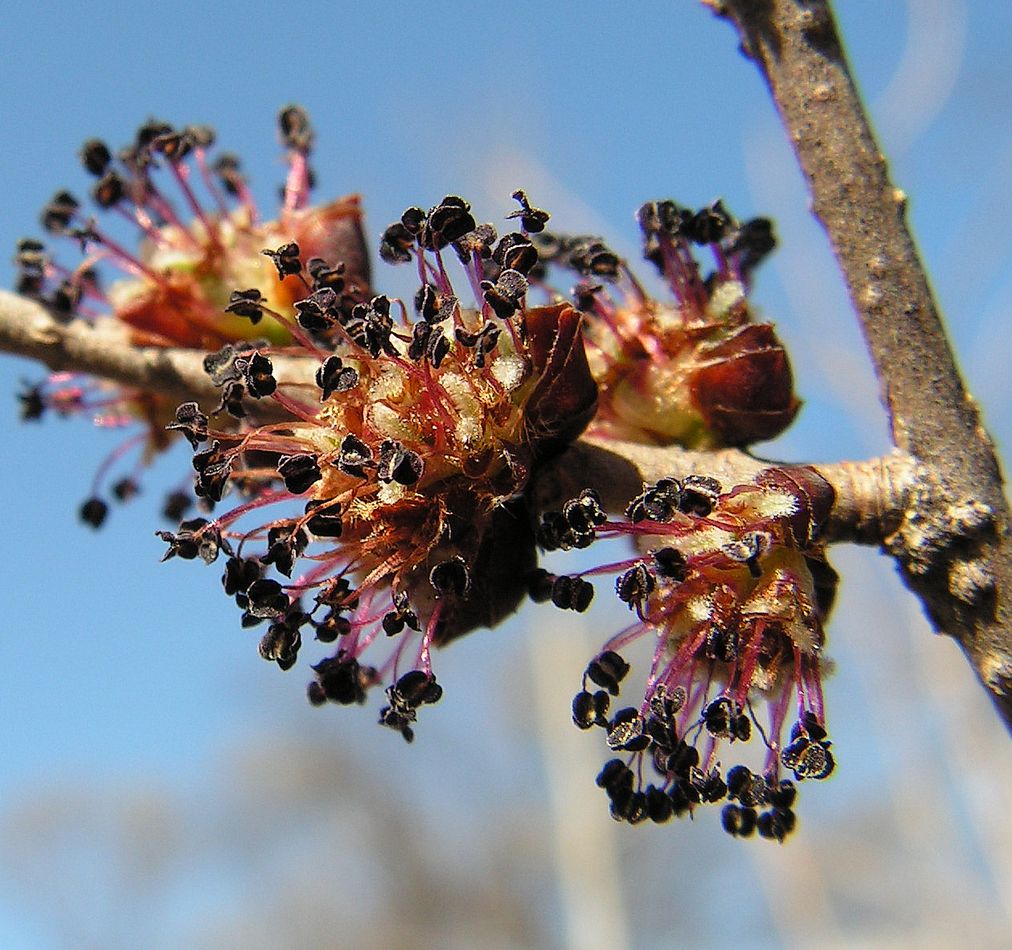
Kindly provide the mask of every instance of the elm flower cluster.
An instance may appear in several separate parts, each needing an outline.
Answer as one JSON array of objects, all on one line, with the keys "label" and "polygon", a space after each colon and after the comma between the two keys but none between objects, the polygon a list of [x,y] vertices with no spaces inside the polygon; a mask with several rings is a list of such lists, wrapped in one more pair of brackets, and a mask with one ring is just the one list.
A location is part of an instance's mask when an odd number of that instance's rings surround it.
[{"label": "elm flower cluster", "polygon": [[[62,264],[41,241],[29,238],[20,241],[15,260],[19,270],[18,291],[43,301],[57,314],[118,322],[135,345],[215,350],[227,343],[261,336],[278,345],[293,342],[292,326],[268,314],[256,328],[230,305],[235,286],[254,287],[272,312],[289,310],[293,294],[262,249],[296,241],[308,258],[340,260],[342,271],[332,277],[350,306],[368,296],[369,273],[358,196],[348,196],[316,208],[308,204],[313,175],[307,162],[314,134],[302,109],[291,105],[280,112],[279,125],[289,170],[277,219],[262,220],[236,157],[226,152],[212,158],[214,131],[205,125],[177,128],[152,118],[138,129],[133,143],[114,154],[102,140],[90,139],[80,149],[81,164],[95,179],[90,198],[108,222],[102,226],[71,192],[59,191],[44,208],[40,221],[47,232],[77,246],[82,258],[74,268]],[[137,492],[137,474],[147,460],[167,445],[173,406],[162,393],[120,386],[81,375],[58,374],[21,392],[23,418],[35,419],[51,408],[61,415],[91,414],[99,426],[110,428],[139,427],[140,432],[113,451],[96,476],[91,498],[81,507],[81,518],[96,527],[104,520],[108,506],[99,494],[107,472],[130,453],[140,456],[131,474],[113,484],[112,495],[120,500]],[[139,239],[135,250],[117,237],[117,218],[136,230]],[[101,285],[107,269],[121,275],[104,289]],[[182,503],[178,496],[168,503],[169,513],[178,511]]]},{"label": "elm flower cluster", "polygon": [[[594,598],[594,576],[614,576],[616,594],[637,616],[633,624],[610,639],[590,662],[573,703],[573,720],[580,729],[603,728],[609,749],[626,755],[609,761],[598,777],[617,820],[661,822],[719,802],[724,829],[736,837],[760,836],[782,842],[795,826],[796,781],[826,778],[834,768],[822,694],[824,627],[837,582],[818,533],[833,503],[832,490],[812,468],[769,468],[749,484],[725,486],[705,475],[670,476],[648,486],[628,504],[622,519],[611,519],[589,487],[558,510],[543,512],[536,536],[542,550],[586,548],[599,537],[628,538],[638,553],[626,560],[567,575],[537,570],[530,575],[530,596],[563,609],[584,611]],[[798,411],[788,358],[770,323],[755,322],[747,298],[752,270],[775,246],[771,223],[762,218],[739,223],[719,201],[695,211],[666,200],[646,202],[638,212],[645,258],[657,267],[674,302],[653,299],[623,260],[596,237],[538,235],[545,288],[553,267],[580,275],[571,296],[587,316],[585,338],[590,366],[602,393],[591,432],[606,445],[608,439],[700,449],[742,446],[778,435]],[[653,642],[653,653],[642,696],[634,705],[613,709],[630,666],[621,651],[638,639]],[[765,748],[761,763],[727,760],[757,734]],[[696,254],[707,249],[714,263],[705,276]]]},{"label": "elm flower cluster", "polygon": [[[609,797],[613,818],[632,822],[663,822],[709,804],[721,805],[723,827],[734,836],[758,835],[781,842],[795,826],[795,781],[826,778],[834,768],[821,684],[826,668],[823,625],[835,592],[836,575],[827,563],[818,532],[833,503],[832,489],[812,468],[766,468],[751,482],[725,490],[715,479],[697,475],[665,478],[644,487],[620,520],[610,520],[591,490],[542,516],[536,538],[544,550],[584,548],[600,537],[625,537],[635,541],[637,556],[571,576],[553,576],[541,569],[532,576],[530,596],[564,609],[584,610],[594,593],[590,577],[613,576],[616,594],[636,615],[633,623],[606,642],[588,666],[573,705],[573,720],[580,729],[602,728],[609,750],[622,755],[607,762],[597,781]],[[611,708],[631,667],[620,651],[643,637],[654,645],[642,695],[630,706]],[[727,761],[758,735],[765,750],[759,769]]]},{"label": "elm flower cluster", "polygon": [[[650,484],[616,517],[590,487],[555,511],[537,511],[537,469],[589,429],[598,438],[701,449],[742,446],[780,434],[799,410],[787,355],[769,323],[755,322],[747,297],[752,271],[775,244],[769,220],[736,221],[718,201],[695,212],[669,200],[646,202],[638,212],[646,259],[656,266],[673,300],[652,299],[629,267],[598,238],[550,235],[547,214],[519,190],[508,233],[476,220],[467,201],[451,194],[431,208],[410,207],[381,234],[380,258],[415,268],[419,288],[408,303],[372,290],[357,196],[310,206],[312,128],[303,110],[290,105],[278,117],[290,169],[276,220],[262,222],[234,156],[210,158],[211,130],[149,121],[117,158],[97,139],[81,149],[97,206],[139,228],[140,248],[130,252],[63,191],[43,211],[45,228],[80,244],[84,259],[73,271],[60,266],[37,240],[20,242],[20,289],[65,314],[121,322],[137,345],[198,348],[220,397],[217,407],[169,404],[165,395],[61,375],[21,393],[23,417],[91,412],[106,425],[140,423],[140,433],[110,454],[80,515],[96,528],[107,515],[99,484],[127,453],[143,447],[143,462],[176,436],[188,439],[201,514],[159,534],[169,557],[224,563],[223,588],[240,610],[243,627],[263,627],[258,652],[285,671],[313,649],[311,703],[363,704],[374,686],[386,690],[378,721],[412,741],[419,711],[443,696],[431,662],[434,648],[513,613],[525,597],[582,613],[595,597],[594,579],[607,576],[635,618],[591,659],[571,709],[579,729],[601,728],[613,754],[597,778],[616,820],[661,822],[715,804],[730,835],[783,841],[795,826],[796,782],[825,779],[835,768],[823,697],[825,623],[837,585],[820,532],[834,501],[831,488],[809,467],[768,468],[746,484],[724,485],[705,475],[679,473]],[[585,549],[601,538],[627,538],[632,556],[570,575],[539,569],[537,551]],[[641,693],[629,706],[617,702],[631,668],[623,653],[638,640],[653,646]],[[304,378],[274,371],[278,359],[296,355],[313,368]],[[560,270],[579,275],[568,302],[551,284]],[[137,492],[136,470],[110,488],[122,500]],[[97,268],[107,263],[126,275],[101,291]],[[179,521],[192,499],[176,491],[165,510]],[[167,197],[166,180],[182,198],[182,212]],[[543,307],[531,303],[531,291],[548,294]],[[713,256],[708,274],[695,255]]]},{"label": "elm flower cluster", "polygon": [[[526,595],[525,577],[536,564],[531,521],[521,497],[535,467],[578,436],[595,413],[597,393],[581,342],[581,316],[567,304],[527,307],[527,276],[538,260],[523,216],[521,230],[498,237],[492,224],[477,224],[463,198],[449,196],[428,211],[412,207],[382,235],[381,255],[389,261],[415,264],[421,282],[411,306],[379,294],[347,310],[324,277],[329,262],[308,263],[295,243],[268,253],[294,302],[283,318],[318,365],[313,385],[282,384],[275,378],[269,345],[228,344],[204,364],[223,393],[217,416],[243,415],[244,398],[273,404],[278,421],[224,427],[192,403],[179,406],[172,426],[193,443],[197,494],[213,508],[234,488],[241,502],[210,520],[196,518],[161,536],[169,545],[167,554],[210,561],[225,552],[224,588],[242,610],[244,626],[268,622],[259,653],[285,670],[294,665],[307,635],[334,651],[316,662],[308,696],[313,703],[363,703],[370,687],[385,683],[387,700],[379,720],[411,740],[418,710],[442,695],[432,669],[431,649],[474,627],[494,625]],[[273,311],[254,288],[234,291],[240,312],[255,322]],[[456,257],[479,304],[463,307],[448,274],[446,257]]]},{"label": "elm flower cluster", "polygon": [[[788,358],[770,323],[754,322],[746,296],[753,268],[775,247],[770,220],[760,217],[743,223],[733,218],[719,201],[695,212],[666,200],[646,202],[637,212],[646,259],[655,265],[673,295],[673,303],[652,299],[628,266],[597,237],[540,235],[539,246],[543,259],[580,276],[572,294],[588,317],[586,339],[591,366],[603,394],[593,432],[628,441],[702,449],[744,445],[776,436],[790,424],[798,410]],[[713,257],[713,269],[704,276],[693,248],[706,249]]]}]

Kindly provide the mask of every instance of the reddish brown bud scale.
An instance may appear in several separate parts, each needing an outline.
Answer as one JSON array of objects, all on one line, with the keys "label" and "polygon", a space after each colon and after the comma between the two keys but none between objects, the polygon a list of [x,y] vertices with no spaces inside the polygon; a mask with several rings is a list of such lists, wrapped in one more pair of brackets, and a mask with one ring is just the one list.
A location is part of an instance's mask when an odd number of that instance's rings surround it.
[{"label": "reddish brown bud scale", "polygon": [[527,595],[527,577],[538,566],[529,516],[522,501],[516,500],[496,508],[492,513],[487,528],[472,539],[476,546],[469,558],[471,564],[472,586],[466,599],[456,605],[452,615],[435,639],[436,645],[442,646],[462,635],[477,629],[494,627],[512,614]]},{"label": "reddish brown bud scale", "polygon": [[[334,265],[344,263],[344,274],[347,286],[357,288],[356,296],[364,300],[370,296],[371,280],[369,258],[362,225],[361,199],[359,195],[348,195],[321,207],[291,213],[285,222],[290,234],[290,240],[298,244],[303,262],[315,257]],[[295,300],[305,296],[304,288],[298,280],[284,282],[289,291],[284,306],[291,306]]]},{"label": "reddish brown bud scale", "polygon": [[582,433],[595,414],[598,402],[598,389],[590,370],[584,346],[582,331],[583,315],[567,304],[528,309],[525,316],[530,358],[539,380],[527,404],[525,424],[528,440],[538,445],[539,454],[544,455],[558,450]]},{"label": "reddish brown bud scale", "polygon": [[152,286],[143,294],[135,297],[117,309],[115,316],[133,330],[132,339],[140,345],[174,346],[206,350],[216,350],[231,339],[222,326],[216,325],[217,315],[202,297],[197,282],[187,278],[179,280],[167,274],[162,284]]},{"label": "reddish brown bud scale", "polygon": [[691,374],[689,383],[692,400],[708,427],[718,434],[722,443],[728,445],[743,445],[774,437],[790,425],[801,404],[793,394],[793,379],[788,357],[770,324],[750,324],[713,346],[703,349],[699,356],[701,365]]},{"label": "reddish brown bud scale", "polygon": [[792,495],[798,503],[798,510],[789,522],[797,545],[804,549],[817,539],[822,526],[828,517],[835,501],[835,493],[831,485],[811,466],[765,468],[755,479],[756,484],[777,489]]}]

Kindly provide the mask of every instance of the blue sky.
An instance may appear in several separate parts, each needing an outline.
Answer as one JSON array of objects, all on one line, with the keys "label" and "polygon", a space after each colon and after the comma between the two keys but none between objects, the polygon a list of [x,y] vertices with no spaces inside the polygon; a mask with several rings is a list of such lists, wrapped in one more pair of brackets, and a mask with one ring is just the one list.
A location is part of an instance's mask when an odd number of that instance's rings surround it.
[{"label": "blue sky", "polygon": [[[38,233],[37,211],[57,187],[88,188],[75,156],[83,139],[97,135],[119,145],[149,116],[215,125],[222,146],[241,153],[261,206],[270,208],[283,173],[273,125],[278,107],[293,100],[307,106],[317,130],[318,197],[361,192],[372,239],[409,204],[429,205],[450,192],[467,196],[480,216],[498,221],[511,209],[510,191],[524,186],[563,231],[597,231],[622,251],[635,255],[634,210],[648,198],[671,197],[691,206],[719,196],[741,217],[767,213],[776,219],[782,247],[757,280],[756,298],[790,349],[805,409],[790,432],[763,452],[790,459],[862,458],[889,445],[875,385],[822,232],[807,214],[802,182],[755,69],[738,54],[730,30],[693,2],[460,4],[436,1],[422,4],[245,4],[241,11],[207,3],[16,5],[5,12],[0,38],[0,90],[6,134],[0,147],[0,241]],[[533,749],[538,727],[489,708],[505,670],[523,663],[532,629],[519,622],[457,644],[441,658],[450,687],[423,748],[398,748],[371,725],[373,710],[305,710],[301,666],[285,676],[261,661],[218,586],[217,570],[177,561],[159,565],[158,500],[188,466],[179,447],[146,475],[143,496],[115,512],[97,535],[75,517],[96,466],[116,439],[82,421],[19,425],[14,395],[18,381],[41,375],[27,362],[0,356],[0,420],[6,440],[4,586],[6,659],[0,671],[0,809],[48,791],[146,782],[196,796],[226,750],[288,733],[348,747],[417,783],[417,799],[478,816],[488,780],[531,810],[547,813],[552,776]],[[912,32],[905,3],[855,0],[838,5],[847,45],[898,183],[911,195],[910,216],[959,355],[1000,446],[1007,447],[1012,429],[1008,336],[1012,239],[1003,210],[1012,205],[1012,67],[1008,58],[1012,8],[979,0],[920,0]],[[903,650],[928,639],[916,610],[872,552],[844,552],[845,596],[831,632],[841,669],[829,692],[840,755],[860,764],[807,796],[805,819],[838,822],[895,754],[875,722],[896,715],[913,730],[914,769],[942,754],[950,726],[947,708],[922,705],[934,675],[972,703],[974,692],[951,646],[938,640],[912,659]],[[706,853],[716,873],[736,859],[734,848],[708,821],[637,835],[645,856],[638,865],[626,838],[617,845],[622,868],[653,867],[669,849]],[[943,799],[962,835],[963,859],[992,892],[1004,881],[975,843],[986,832],[955,776],[947,776]],[[0,944],[51,947],[61,938],[10,886],[0,910]],[[700,933],[765,944],[777,898],[768,894]],[[583,662],[576,648],[560,673],[563,720]],[[649,945],[663,928],[647,912],[630,928],[635,946]],[[984,724],[981,742],[994,743],[997,776],[1010,764],[999,734]],[[445,800],[439,781],[448,772],[460,780],[460,802]],[[401,277],[378,263],[376,286],[398,290]],[[545,908],[548,918],[564,917],[564,886]],[[499,755],[475,739],[481,729],[494,731]],[[850,905],[834,894],[837,924]],[[13,270],[4,258],[0,278],[9,287]],[[910,697],[898,710],[888,693]],[[176,901],[197,900],[184,885]]]}]

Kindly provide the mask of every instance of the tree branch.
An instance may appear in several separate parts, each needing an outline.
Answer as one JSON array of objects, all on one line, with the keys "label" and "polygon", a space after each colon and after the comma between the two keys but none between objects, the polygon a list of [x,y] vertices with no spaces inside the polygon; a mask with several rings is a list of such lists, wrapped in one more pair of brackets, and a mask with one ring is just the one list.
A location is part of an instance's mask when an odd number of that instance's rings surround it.
[{"label": "tree branch", "polygon": [[[190,400],[217,402],[221,395],[203,368],[204,353],[190,349],[137,346],[132,343],[125,326],[112,320],[100,320],[93,324],[80,318],[61,321],[36,301],[0,290],[0,350],[37,360],[55,372],[64,371],[82,372],[123,385],[157,392],[179,402]],[[289,384],[312,385],[315,368],[307,359],[278,357],[271,354],[276,373]],[[270,419],[273,403],[249,401],[258,419]],[[284,410],[276,409],[279,416]]]},{"label": "tree branch", "polygon": [[898,559],[909,587],[919,596],[937,630],[956,637],[1008,726],[1012,728],[1012,549],[1000,465],[973,400],[964,387],[925,274],[905,221],[905,196],[892,182],[851,77],[828,0],[702,0],[737,28],[744,54],[754,60],[766,80],[808,182],[814,213],[826,230],[860,320],[890,418],[895,446],[916,461],[908,506],[897,528],[885,539],[885,548]]},{"label": "tree branch", "polygon": [[[71,370],[168,395],[179,401],[217,402],[221,396],[202,367],[204,354],[197,350],[134,346],[121,326],[110,320],[93,325],[79,318],[62,322],[37,302],[0,290],[0,350],[38,360],[54,371]],[[765,467],[779,463],[754,457],[740,450],[700,451],[584,437],[543,473],[537,488],[540,501],[547,507],[557,507],[589,484],[597,488],[613,509],[620,509],[642,488],[642,484],[670,474],[705,473],[730,484],[745,482]],[[900,524],[913,478],[910,458],[898,453],[864,462],[846,462],[814,466],[833,487],[837,498],[825,532],[830,540],[881,544]],[[310,358],[271,356],[281,384],[311,384],[317,363]],[[258,399],[249,406],[261,419],[271,418],[271,401]],[[278,417],[285,417],[284,409],[276,409]]]},{"label": "tree branch", "polygon": [[[796,464],[760,459],[740,450],[692,451],[675,446],[662,447],[585,436],[572,446],[544,473],[537,487],[538,502],[546,508],[556,508],[588,485],[597,489],[607,509],[622,510],[631,498],[641,491],[643,484],[666,476],[696,473],[713,476],[727,486],[749,481],[755,474],[773,465],[791,466]],[[909,491],[914,482],[914,468],[908,456],[898,453],[859,462],[816,463],[812,467],[832,486],[835,494],[833,509],[822,533],[827,541],[880,544],[896,530],[907,506]]]}]

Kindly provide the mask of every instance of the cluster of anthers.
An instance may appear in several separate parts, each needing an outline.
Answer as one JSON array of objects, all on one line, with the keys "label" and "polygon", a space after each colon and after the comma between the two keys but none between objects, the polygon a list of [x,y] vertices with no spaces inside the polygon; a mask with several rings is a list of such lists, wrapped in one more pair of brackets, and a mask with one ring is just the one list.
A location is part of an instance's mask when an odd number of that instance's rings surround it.
[{"label": "cluster of anthers", "polygon": [[[662,822],[693,811],[697,806],[723,802],[722,824],[731,835],[747,837],[754,832],[780,841],[794,828],[794,782],[781,776],[785,768],[797,780],[827,778],[835,765],[827,738],[822,690],[824,623],[835,589],[836,573],[826,564],[818,532],[834,500],[831,488],[812,468],[767,468],[751,482],[725,490],[715,479],[694,474],[646,485],[618,520],[609,519],[594,491],[585,490],[558,510],[543,514],[536,536],[544,550],[585,548],[601,537],[625,537],[639,549],[634,557],[571,576],[535,572],[530,589],[531,598],[565,609],[585,610],[593,595],[592,577],[613,576],[616,595],[637,615],[634,623],[611,638],[589,664],[573,704],[573,720],[580,729],[603,728],[609,749],[628,755],[610,760],[598,777],[617,820]],[[653,654],[643,695],[636,705],[610,710],[630,667],[619,652],[640,638],[652,638]],[[732,746],[746,744],[756,731],[766,749],[761,768],[753,772],[744,763],[722,769]],[[764,728],[755,709],[765,704],[769,720]],[[786,722],[793,715],[789,743],[781,742]],[[657,774],[654,782],[643,782],[646,764]]]},{"label": "cluster of anthers", "polygon": [[[672,291],[670,303],[650,298],[629,267],[598,238],[546,233],[547,214],[518,190],[509,234],[476,220],[466,200],[450,195],[429,210],[412,206],[381,235],[382,260],[416,267],[419,287],[410,303],[372,291],[357,197],[309,206],[311,126],[303,110],[288,106],[279,117],[290,168],[278,219],[262,223],[233,156],[209,162],[210,130],[148,122],[115,163],[106,145],[92,140],[81,151],[85,167],[97,177],[94,201],[140,227],[141,249],[130,253],[61,192],[43,212],[46,229],[81,242],[85,258],[75,270],[62,269],[36,240],[19,245],[20,288],[61,312],[120,320],[137,344],[199,348],[221,399],[215,408],[169,404],[164,395],[60,376],[21,394],[25,417],[90,410],[109,423],[140,421],[142,432],[115,451],[101,471],[142,442],[149,457],[175,435],[188,439],[201,515],[160,534],[169,556],[225,562],[223,584],[248,626],[266,625],[259,653],[285,671],[295,665],[307,637],[327,646],[307,690],[311,703],[359,704],[374,685],[387,687],[379,721],[411,740],[419,710],[443,695],[432,669],[432,648],[513,613],[526,594],[564,609],[585,611],[594,596],[593,578],[613,576],[617,595],[636,615],[592,660],[572,706],[580,729],[602,728],[614,753],[598,778],[617,820],[662,822],[704,804],[723,803],[723,825],[732,835],[783,839],[794,827],[795,780],[825,778],[833,769],[822,695],[824,624],[836,584],[819,535],[834,498],[812,468],[769,468],[749,483],[726,487],[703,475],[675,475],[645,487],[619,517],[609,516],[592,487],[538,520],[529,488],[539,467],[590,428],[598,438],[709,448],[745,444],[779,434],[798,411],[787,357],[769,324],[754,321],[746,297],[751,271],[775,243],[768,220],[736,221],[718,202],[693,212],[670,201],[648,202],[638,212],[645,254]],[[537,550],[568,550],[617,536],[633,542],[634,556],[569,576],[537,568]],[[630,668],[620,652],[640,638],[654,643],[643,695],[634,706],[611,709]],[[758,733],[765,750],[761,765],[725,762]],[[194,216],[184,223],[155,174],[167,173]],[[97,481],[81,517],[97,527],[107,514]],[[274,370],[277,358],[294,355],[313,368],[301,379]],[[109,261],[128,275],[102,292],[95,272]],[[568,270],[579,276],[569,296],[555,290],[552,275]],[[190,181],[196,171],[215,210],[203,208]],[[190,499],[177,491],[166,511],[181,518]],[[458,270],[473,303],[463,304],[449,273]],[[112,487],[118,498],[137,490],[133,475]],[[695,250],[711,253],[713,269],[704,275]]]},{"label": "cluster of anthers", "polygon": [[[205,125],[177,128],[153,118],[138,128],[134,142],[114,153],[101,139],[90,139],[79,153],[83,168],[96,179],[90,197],[105,221],[102,225],[71,192],[58,191],[41,212],[41,225],[51,235],[79,246],[83,259],[74,267],[67,267],[36,238],[21,239],[16,250],[17,291],[42,301],[57,315],[114,323],[135,345],[213,350],[229,342],[262,336],[278,347],[294,343],[293,325],[269,315],[255,328],[228,305],[235,286],[256,286],[268,310],[283,314],[293,303],[293,287],[278,278],[275,267],[260,251],[286,241],[297,241],[308,260],[341,258],[341,269],[325,276],[347,307],[365,297],[370,279],[358,196],[351,195],[315,208],[308,203],[313,179],[308,159],[314,133],[300,107],[288,106],[279,113],[279,129],[289,168],[277,219],[263,221],[236,156],[227,152],[211,158],[215,132]],[[138,477],[145,464],[168,445],[174,402],[156,390],[122,386],[81,374],[61,373],[25,387],[20,396],[23,419],[38,419],[49,409],[62,416],[90,415],[99,427],[130,432],[100,466],[80,515],[90,525],[100,527],[108,512],[107,497],[123,501],[138,493]],[[176,521],[191,503],[189,492],[176,491],[166,499],[165,516]],[[106,482],[133,455],[137,461],[106,490]],[[134,251],[116,230],[133,229],[139,238]],[[104,290],[106,267],[119,275]]]},{"label": "cluster of anthers", "polygon": [[[231,342],[206,359],[205,366],[223,393],[216,415],[231,421],[222,426],[190,402],[179,407],[169,429],[183,432],[195,449],[196,494],[213,507],[235,486],[245,497],[239,505],[214,518],[185,521],[178,532],[160,532],[172,555],[213,560],[221,550],[228,556],[223,585],[242,610],[244,626],[268,622],[259,653],[286,670],[295,663],[306,631],[336,650],[314,665],[311,702],[361,703],[371,685],[388,684],[380,721],[411,739],[418,707],[436,701],[442,692],[432,671],[431,648],[475,627],[492,625],[517,606],[524,592],[521,579],[536,563],[530,523],[520,500],[533,468],[578,435],[595,412],[597,393],[580,341],[580,316],[570,305],[527,306],[527,275],[538,259],[527,233],[548,217],[518,194],[520,229],[499,238],[491,224],[477,224],[466,201],[451,195],[431,209],[410,208],[383,235],[381,253],[385,260],[416,264],[421,284],[410,307],[380,294],[347,308],[326,279],[340,263],[306,261],[296,241],[265,251],[294,299],[290,309],[277,312],[255,287],[234,290],[227,309],[257,323],[269,315],[288,327],[306,356],[316,360],[315,382],[299,386],[276,380],[269,345]],[[447,271],[447,255],[456,257],[478,303],[463,307]],[[250,399],[273,403],[281,421],[241,426]]]},{"label": "cluster of anthers", "polygon": [[[574,271],[580,278],[571,292],[576,306],[586,314],[585,339],[592,371],[602,393],[592,430],[598,435],[648,444],[673,444],[699,449],[744,445],[776,436],[789,425],[798,410],[788,358],[770,323],[755,322],[746,297],[753,269],[775,246],[771,222],[761,217],[740,223],[718,201],[695,211],[667,200],[646,202],[638,211],[645,260],[654,264],[672,294],[670,302],[651,297],[626,262],[594,236],[538,235],[538,249],[550,275],[552,269]],[[713,268],[705,273],[693,253],[698,248],[712,255]]]}]

